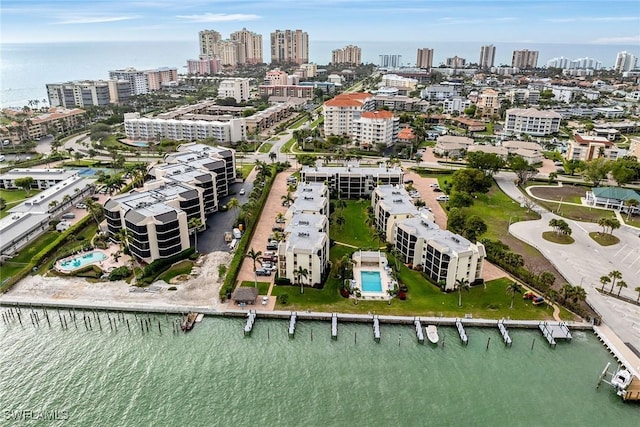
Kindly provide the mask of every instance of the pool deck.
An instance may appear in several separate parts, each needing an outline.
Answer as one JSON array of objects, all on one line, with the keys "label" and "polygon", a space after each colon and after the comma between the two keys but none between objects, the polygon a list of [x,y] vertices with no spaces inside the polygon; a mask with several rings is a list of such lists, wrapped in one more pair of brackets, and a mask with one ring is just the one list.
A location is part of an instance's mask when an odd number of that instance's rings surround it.
[{"label": "pool deck", "polygon": [[[58,272],[69,274],[81,269],[90,265],[100,265],[110,257],[105,251],[99,249],[95,249],[90,251],[84,252],[69,256],[59,260],[55,264],[55,268]],[[74,266],[70,269],[63,268],[62,265],[65,262],[75,260],[73,259],[83,258],[90,254],[95,252],[102,254],[104,258],[87,263],[83,265]]]}]

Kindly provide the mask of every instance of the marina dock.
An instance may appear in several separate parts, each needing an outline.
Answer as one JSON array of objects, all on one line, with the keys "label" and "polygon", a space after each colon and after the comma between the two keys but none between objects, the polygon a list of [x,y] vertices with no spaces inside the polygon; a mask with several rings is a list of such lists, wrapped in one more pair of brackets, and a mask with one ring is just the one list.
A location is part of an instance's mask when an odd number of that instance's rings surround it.
[{"label": "marina dock", "polygon": [[380,325],[379,318],[377,315],[373,317],[373,328],[374,340],[377,342],[381,341],[380,340]]},{"label": "marina dock", "polygon": [[555,348],[556,344],[556,339],[564,339],[571,340],[572,338],[571,334],[566,323],[564,322],[540,322],[539,327],[543,335],[550,345]]},{"label": "marina dock", "polygon": [[424,333],[420,320],[416,319],[414,322],[415,327],[417,339],[420,344],[424,343]]},{"label": "marina dock", "polygon": [[336,340],[337,339],[338,331],[338,318],[336,313],[332,313],[331,323],[331,335],[332,339]]},{"label": "marina dock", "polygon": [[498,323],[498,328],[503,338],[505,345],[509,346],[509,348],[512,344],[512,340],[509,335],[508,331],[504,325],[504,321],[500,320]]},{"label": "marina dock", "polygon": [[256,312],[254,311],[249,311],[247,314],[247,320],[244,329],[244,334],[246,335],[250,335],[256,318]]},{"label": "marina dock", "polygon": [[466,332],[462,323],[460,319],[456,319],[456,323],[455,324],[460,337],[461,341],[464,345],[468,345],[468,338]]},{"label": "marina dock", "polygon": [[295,334],[296,321],[297,317],[297,313],[293,312],[292,311],[289,324],[288,333],[290,338],[293,338]]}]

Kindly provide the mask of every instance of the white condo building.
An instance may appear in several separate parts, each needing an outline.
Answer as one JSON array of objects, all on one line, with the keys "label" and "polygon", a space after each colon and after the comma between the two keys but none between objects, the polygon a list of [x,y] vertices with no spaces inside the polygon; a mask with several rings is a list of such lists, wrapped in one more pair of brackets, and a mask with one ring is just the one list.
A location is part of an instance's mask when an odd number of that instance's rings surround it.
[{"label": "white condo building", "polygon": [[633,70],[637,68],[638,58],[631,53],[624,51],[617,53],[617,55],[614,69],[620,73]]},{"label": "white condo building", "polygon": [[507,109],[506,114],[504,132],[509,133],[518,134],[523,133],[535,136],[544,136],[559,132],[560,122],[562,118],[560,114],[553,111],[542,111],[532,108],[528,109]]},{"label": "white condo building", "polygon": [[361,147],[374,147],[378,144],[384,144],[387,148],[396,143],[399,130],[399,118],[394,116],[393,112],[384,111],[379,111],[363,112],[359,118],[353,120],[353,141],[359,143]]},{"label": "white condo building", "polygon": [[238,104],[239,103],[246,101],[250,99],[250,84],[249,86],[250,79],[246,78],[229,78],[221,81],[218,90],[218,98],[222,99],[227,98],[234,98]]},{"label": "white condo building", "polygon": [[341,94],[327,101],[323,105],[324,127],[324,135],[353,135],[354,120],[359,119],[363,112],[369,111],[373,111],[375,107],[375,102],[374,97],[369,93],[349,93]]}]

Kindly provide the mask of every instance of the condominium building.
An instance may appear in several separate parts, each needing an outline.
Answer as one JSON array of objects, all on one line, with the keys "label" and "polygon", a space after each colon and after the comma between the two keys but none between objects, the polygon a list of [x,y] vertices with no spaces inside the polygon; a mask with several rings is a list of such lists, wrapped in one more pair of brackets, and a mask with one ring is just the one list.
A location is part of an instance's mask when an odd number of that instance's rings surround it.
[{"label": "condominium building", "polygon": [[123,69],[109,71],[110,79],[124,80],[128,81],[133,95],[137,95],[144,94],[161,89],[166,84],[177,81],[177,68],[162,67],[157,69],[143,70],[139,70],[130,67]]},{"label": "condominium building", "polygon": [[286,213],[285,239],[278,244],[278,268],[279,276],[288,278],[293,283],[297,283],[299,269],[307,270],[307,277],[300,277],[301,284],[310,286],[322,284],[329,267],[329,222],[327,217],[329,204],[329,192],[327,186],[323,183],[305,183],[301,182],[293,196],[295,200]]},{"label": "condominium building", "polygon": [[271,63],[292,63],[303,64],[309,62],[309,46],[308,33],[298,29],[296,30],[276,30],[271,33]]},{"label": "condominium building", "polygon": [[121,79],[108,81],[102,80],[95,80],[77,81],[62,83],[46,84],[46,87],[49,103],[53,107],[76,108],[84,108],[92,106],[107,106],[113,103],[127,100],[132,93],[129,89],[128,82]]},{"label": "condominium building", "polygon": [[250,79],[246,78],[229,78],[221,81],[218,88],[218,98],[222,99],[229,98],[233,98],[237,103],[241,103],[250,99],[250,84],[249,86]]},{"label": "condominium building", "polygon": [[153,118],[142,117],[137,113],[126,113],[124,122],[126,137],[134,140],[155,141],[164,138],[185,141],[192,141],[213,138],[222,143],[229,142],[237,142],[246,139],[246,132],[243,118],[231,118],[227,120],[215,120],[165,119],[157,117]]},{"label": "condominium building", "polygon": [[477,107],[480,111],[483,117],[491,117],[499,114],[500,104],[498,95],[500,94],[492,89],[484,89],[479,95],[476,103]]},{"label": "condominium building", "polygon": [[[0,127],[4,133],[3,137],[14,141],[29,140],[35,140],[53,132],[58,132],[63,133],[85,127],[88,119],[85,110],[76,108],[70,109],[59,107],[50,107],[47,112],[31,116],[29,120],[25,120],[21,122],[16,122],[9,126]],[[8,116],[14,115],[13,110],[2,110]]]},{"label": "condominium building", "polygon": [[283,71],[278,68],[271,70],[267,71],[264,79],[264,83],[268,85],[285,85],[289,84],[288,79],[288,74],[284,71]]},{"label": "condominium building", "polygon": [[203,30],[199,32],[200,59],[212,58],[218,55],[217,49],[217,43],[222,40],[222,36],[218,31],[212,30]]},{"label": "condominium building", "polygon": [[260,85],[258,88],[259,92],[259,96],[264,97],[262,96],[270,97],[274,96],[279,97],[288,97],[301,98],[306,100],[310,100],[314,98],[314,87],[310,85]]},{"label": "condominium building", "polygon": [[617,54],[615,65],[614,69],[618,72],[621,73],[633,70],[637,68],[638,57],[626,51],[622,51]]},{"label": "condominium building", "polygon": [[538,59],[539,51],[530,51],[525,49],[523,50],[517,50],[513,51],[512,58],[512,67],[523,69],[536,68]]},{"label": "condominium building", "polygon": [[465,280],[469,283],[473,283],[482,278],[484,261],[486,255],[484,246],[480,243],[473,243],[461,236],[440,228],[433,222],[420,216],[394,222],[393,243],[401,258],[404,262],[421,269],[433,282],[442,286],[445,291],[455,290],[457,280]]},{"label": "condominium building", "polygon": [[231,33],[230,36],[231,40],[238,42],[238,48],[241,52],[239,57],[245,58],[242,64],[248,64],[252,65],[264,63],[263,55],[262,35],[250,31],[245,28],[244,29]]},{"label": "condominium building", "polygon": [[396,74],[386,74],[382,76],[380,84],[381,87],[392,87],[403,88],[409,91],[414,91],[418,83],[417,79],[400,76]]},{"label": "condominium building", "polygon": [[619,157],[620,149],[606,137],[575,134],[574,136],[574,140],[569,140],[567,144],[567,151],[564,157],[570,160],[577,160],[588,161],[597,158],[603,157],[610,160],[615,160]]},{"label": "condominium building", "polygon": [[131,253],[147,263],[176,255],[190,247],[189,236],[189,219],[196,218],[200,220],[201,224],[205,224],[204,207],[202,190],[191,186],[175,182],[151,181],[141,189],[133,191],[127,194],[111,198],[105,202],[104,209],[109,237],[116,242],[120,240],[120,231],[125,228],[129,233],[128,246]]},{"label": "condominium building", "polygon": [[450,114],[454,112],[462,113],[465,109],[469,108],[472,104],[472,102],[466,98],[458,96],[455,96],[450,99],[444,100],[443,103],[443,109],[444,113]]},{"label": "condominium building", "polygon": [[540,95],[540,91],[536,89],[511,89],[506,94],[507,98],[511,101],[512,105],[531,104],[538,104]]},{"label": "condominium building", "polygon": [[318,71],[317,64],[316,64],[310,63],[312,64],[301,64],[299,68],[295,71],[295,75],[299,76],[301,78],[313,78],[317,76]]},{"label": "condominium building", "polygon": [[21,187],[16,186],[15,181],[22,178],[27,177],[34,178],[30,188],[42,190],[52,187],[61,182],[78,175],[78,170],[56,169],[40,169],[18,168],[14,168],[0,175],[0,189],[17,189]]},{"label": "condominium building", "polygon": [[358,163],[351,163],[347,166],[341,167],[314,167],[304,166],[301,171],[301,182],[314,182],[327,183],[330,190],[340,198],[353,199],[364,197],[369,197],[374,190],[376,186],[385,184],[398,185],[402,183],[403,175],[402,169],[395,167],[388,167],[384,165],[377,167],[369,167],[361,168]]},{"label": "condominium building", "polygon": [[440,101],[451,98],[456,95],[459,95],[459,91],[458,91],[456,86],[452,85],[430,85],[421,90],[420,97],[428,101]]},{"label": "condominium building", "polygon": [[396,54],[384,54],[379,56],[379,66],[383,68],[397,68],[401,67],[402,55]]},{"label": "condominium building", "polygon": [[434,50],[427,48],[418,48],[417,51],[416,67],[423,69],[428,69],[432,68],[433,64],[433,56]]},{"label": "condominium building", "polygon": [[395,223],[400,220],[413,217],[418,215],[418,210],[414,204],[412,199],[402,185],[378,185],[373,192],[371,196],[371,206],[373,210],[375,218],[375,228],[384,233],[386,242],[393,242],[393,232]]},{"label": "condominium building", "polygon": [[481,69],[489,69],[494,66],[496,49],[494,45],[486,45],[481,47],[480,52],[480,56],[478,64]]},{"label": "condominium building", "polygon": [[379,144],[389,147],[396,143],[399,130],[399,117],[395,117],[391,111],[377,111],[363,112],[359,118],[353,120],[353,141],[359,144],[363,148],[368,148],[375,147]]},{"label": "condominium building", "polygon": [[112,240],[118,240],[120,230],[124,228],[129,231],[130,239],[129,245],[132,253],[147,263],[177,254],[189,247],[189,234],[197,231],[195,227],[189,224],[191,219],[198,219],[201,225],[197,229],[205,228],[206,215],[217,211],[219,199],[228,194],[229,186],[235,179],[235,158],[233,150],[223,147],[217,147],[191,143],[177,146],[177,152],[168,154],[164,158],[165,163],[157,165],[150,169],[149,174],[154,180],[146,183],[142,189],[137,189],[127,194],[113,197],[104,204],[108,232]]},{"label": "condominium building", "polygon": [[559,131],[562,115],[553,111],[543,111],[532,108],[527,109],[508,109],[506,112],[504,132],[508,133],[519,134],[523,133],[535,136],[544,136],[556,133]]},{"label": "condominium building", "polygon": [[375,107],[374,97],[371,94],[359,92],[357,93],[347,93],[341,94],[323,103],[324,131],[325,135],[353,135],[353,121],[359,118],[363,112],[372,111]]},{"label": "condominium building", "polygon": [[445,63],[447,67],[456,69],[457,68],[462,68],[466,66],[466,59],[456,56],[448,58],[446,58]]},{"label": "condominium building", "polygon": [[220,59],[221,63],[224,67],[234,67],[239,64],[243,64],[245,62],[244,55],[244,50],[239,42],[234,40],[222,40],[216,43],[216,57]]},{"label": "condominium building", "polygon": [[559,57],[555,58],[550,59],[552,60],[547,61],[546,67],[549,68],[558,68],[565,69],[569,68],[570,60],[567,58],[562,57]]},{"label": "condominium building", "polygon": [[197,75],[210,75],[217,74],[222,70],[221,61],[219,58],[207,58],[203,59],[191,59],[187,60],[187,73]]},{"label": "condominium building", "polygon": [[362,64],[361,55],[361,48],[357,46],[353,45],[348,45],[343,48],[334,50],[332,52],[332,59],[331,64],[336,65],[340,64],[345,65],[357,66]]}]

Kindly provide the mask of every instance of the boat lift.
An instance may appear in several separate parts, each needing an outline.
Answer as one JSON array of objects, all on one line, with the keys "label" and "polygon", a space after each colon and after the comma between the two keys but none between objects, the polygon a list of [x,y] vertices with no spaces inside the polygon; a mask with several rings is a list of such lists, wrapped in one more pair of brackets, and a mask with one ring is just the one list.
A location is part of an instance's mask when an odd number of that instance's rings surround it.
[{"label": "boat lift", "polygon": [[293,312],[291,314],[289,327],[288,332],[290,338],[293,338],[295,333],[296,321],[297,317],[297,313]]},{"label": "boat lift", "polygon": [[379,319],[377,315],[376,314],[373,318],[373,325],[374,341],[378,343],[380,342],[380,326]]},{"label": "boat lift", "polygon": [[256,312],[252,310],[250,310],[247,315],[247,321],[244,328],[244,335],[250,335],[256,318]]},{"label": "boat lift", "polygon": [[424,342],[424,335],[423,328],[422,328],[420,320],[417,319],[413,321],[415,326],[417,339],[419,343],[423,344]]},{"label": "boat lift", "polygon": [[465,330],[461,320],[460,319],[456,319],[456,327],[458,331],[461,341],[464,345],[468,345],[468,338]]},{"label": "boat lift", "polygon": [[504,325],[504,320],[502,319],[498,321],[498,328],[503,338],[505,345],[511,347],[512,343],[512,340],[509,335],[508,331]]},{"label": "boat lift", "polygon": [[338,321],[337,314],[335,313],[332,314],[331,334],[332,339],[337,340],[338,330]]}]

